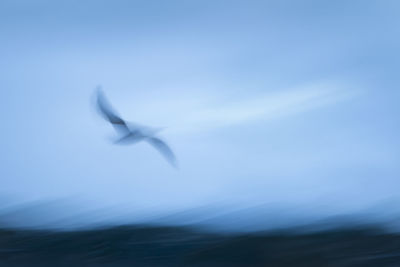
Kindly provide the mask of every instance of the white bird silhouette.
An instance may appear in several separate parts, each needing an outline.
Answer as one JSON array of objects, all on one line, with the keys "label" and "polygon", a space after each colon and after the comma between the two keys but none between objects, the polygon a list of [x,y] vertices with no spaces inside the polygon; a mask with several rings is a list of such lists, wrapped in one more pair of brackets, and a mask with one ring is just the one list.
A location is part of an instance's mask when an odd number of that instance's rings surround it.
[{"label": "white bird silhouette", "polygon": [[121,136],[115,143],[118,144],[131,144],[136,143],[141,141],[145,141],[152,145],[156,149],[161,153],[164,157],[173,167],[177,167],[177,163],[176,158],[174,154],[170,148],[164,141],[159,138],[155,136],[162,128],[151,128],[146,126],[130,123],[128,123],[124,120],[114,111],[112,107],[107,100],[103,92],[99,86],[97,89],[97,106],[98,110],[102,117],[111,123],[114,128]]}]

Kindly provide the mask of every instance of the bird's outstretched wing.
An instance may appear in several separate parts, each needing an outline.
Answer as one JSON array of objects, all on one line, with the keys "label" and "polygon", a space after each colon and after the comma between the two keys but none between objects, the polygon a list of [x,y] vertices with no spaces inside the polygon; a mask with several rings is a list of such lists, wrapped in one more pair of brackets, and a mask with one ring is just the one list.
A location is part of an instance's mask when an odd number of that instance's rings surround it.
[{"label": "bird's outstretched wing", "polygon": [[151,145],[159,151],[170,164],[176,168],[177,168],[177,163],[176,158],[174,154],[170,148],[165,142],[158,138],[154,137],[151,137],[146,139]]},{"label": "bird's outstretched wing", "polygon": [[126,133],[130,132],[130,131],[125,121],[119,117],[107,100],[105,96],[100,87],[98,87],[97,90],[97,104],[98,110],[102,117],[104,118],[111,123],[116,130],[116,131]]}]

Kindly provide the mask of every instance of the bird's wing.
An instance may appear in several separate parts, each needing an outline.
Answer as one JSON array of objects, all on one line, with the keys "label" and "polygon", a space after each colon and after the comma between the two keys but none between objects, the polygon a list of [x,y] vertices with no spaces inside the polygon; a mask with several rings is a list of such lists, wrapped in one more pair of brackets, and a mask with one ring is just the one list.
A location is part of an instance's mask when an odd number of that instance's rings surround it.
[{"label": "bird's wing", "polygon": [[97,90],[97,104],[98,110],[102,117],[104,118],[112,124],[117,131],[127,133],[130,131],[124,120],[119,117],[107,100],[105,96],[100,87],[98,87]]},{"label": "bird's wing", "polygon": [[164,157],[172,166],[177,167],[177,163],[176,158],[174,154],[170,148],[165,142],[158,138],[154,137],[150,137],[145,140],[147,141],[163,155]]}]

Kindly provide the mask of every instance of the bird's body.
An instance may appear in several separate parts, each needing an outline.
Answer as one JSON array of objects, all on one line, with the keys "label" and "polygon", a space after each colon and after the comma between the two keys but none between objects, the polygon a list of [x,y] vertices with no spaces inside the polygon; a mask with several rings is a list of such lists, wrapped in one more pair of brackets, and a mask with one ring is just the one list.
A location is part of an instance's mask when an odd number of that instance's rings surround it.
[{"label": "bird's body", "polygon": [[97,90],[97,105],[99,112],[105,119],[111,123],[115,130],[119,133],[120,137],[114,143],[123,145],[132,144],[143,141],[147,142],[157,149],[172,166],[176,167],[176,159],[174,154],[167,144],[162,140],[155,135],[162,129],[160,128],[153,128],[141,125],[136,124],[128,123],[119,116],[113,109],[106,99],[103,93],[99,87]]}]

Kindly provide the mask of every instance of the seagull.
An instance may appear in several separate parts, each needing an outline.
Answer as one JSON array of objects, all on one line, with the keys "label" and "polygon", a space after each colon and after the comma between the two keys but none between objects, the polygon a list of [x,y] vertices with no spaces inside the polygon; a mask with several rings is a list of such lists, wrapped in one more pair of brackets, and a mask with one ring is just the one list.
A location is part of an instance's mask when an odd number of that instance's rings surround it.
[{"label": "seagull", "polygon": [[177,163],[176,158],[170,147],[166,144],[163,140],[155,135],[164,128],[151,128],[143,125],[128,123],[119,116],[109,103],[102,90],[101,87],[97,87],[96,93],[97,97],[97,107],[100,114],[103,118],[112,124],[112,125],[118,134],[119,132],[120,138],[114,143],[124,145],[129,144],[133,144],[141,141],[145,141],[151,145],[160,152],[165,159],[174,167],[177,168]]}]

